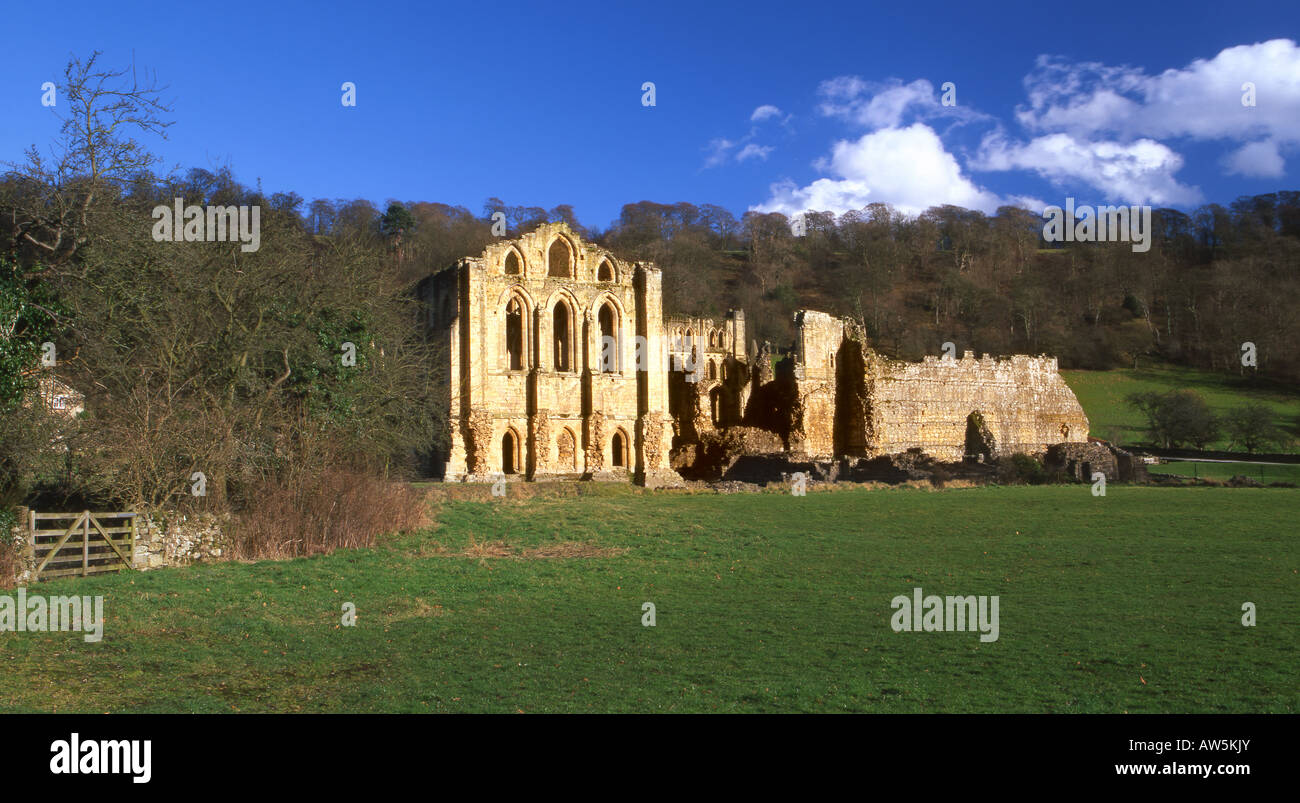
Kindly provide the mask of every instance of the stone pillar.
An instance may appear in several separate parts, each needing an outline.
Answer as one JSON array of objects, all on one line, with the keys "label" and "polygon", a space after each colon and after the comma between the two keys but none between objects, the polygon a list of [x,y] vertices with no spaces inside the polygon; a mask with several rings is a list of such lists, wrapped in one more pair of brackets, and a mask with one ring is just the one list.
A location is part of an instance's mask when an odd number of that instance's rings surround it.
[{"label": "stone pillar", "polygon": [[447,424],[450,430],[450,447],[443,481],[457,481],[463,479],[468,472],[468,464],[469,458],[465,435],[463,431],[465,428],[460,420],[454,419]]},{"label": "stone pillar", "polygon": [[670,367],[668,354],[671,350],[663,320],[662,295],[662,274],[657,268],[639,263],[634,274],[634,288],[637,298],[636,334],[643,338],[644,350],[638,370],[638,417],[634,436],[635,442],[634,479],[646,487],[680,487],[684,485],[681,477],[670,468],[669,453],[671,447],[673,422],[667,412],[669,408],[668,374]]},{"label": "stone pillar", "polygon": [[590,374],[598,374],[600,370],[600,341],[599,326],[591,309],[582,312],[583,329],[582,338],[583,347],[582,364],[577,367],[584,368]]},{"label": "stone pillar", "polygon": [[550,473],[550,445],[549,410],[542,409],[537,411],[529,417],[530,443],[530,452],[532,456],[532,463],[529,476]]},{"label": "stone pillar", "polygon": [[594,410],[588,417],[586,422],[587,434],[587,440],[585,452],[586,471],[593,474],[604,469],[603,453],[604,439],[604,414],[598,410]]},{"label": "stone pillar", "polygon": [[544,320],[544,302],[537,302],[534,308],[531,326],[533,335],[530,339],[534,346],[531,366],[534,373],[542,369],[544,365],[550,370],[554,370],[555,366],[550,364],[553,359],[553,353],[549,346],[542,345],[544,341],[553,341],[554,334],[549,338],[544,339],[542,335],[545,327]]},{"label": "stone pillar", "polygon": [[16,520],[10,535],[13,544],[19,548],[20,562],[15,568],[15,580],[19,583],[27,583],[34,579],[31,575],[36,566],[34,547],[35,511],[25,507],[17,507],[16,512]]},{"label": "stone pillar", "polygon": [[469,473],[476,475],[487,475],[490,471],[490,459],[493,431],[493,419],[490,413],[480,408],[471,408],[468,418],[467,427],[469,434]]}]

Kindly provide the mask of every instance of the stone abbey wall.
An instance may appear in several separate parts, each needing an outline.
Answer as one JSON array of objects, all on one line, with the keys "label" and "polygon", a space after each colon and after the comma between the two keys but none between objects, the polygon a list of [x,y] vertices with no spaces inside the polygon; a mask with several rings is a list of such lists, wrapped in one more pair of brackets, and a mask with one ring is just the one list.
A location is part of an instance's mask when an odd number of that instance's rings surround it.
[{"label": "stone abbey wall", "polygon": [[1020,355],[996,359],[986,355],[977,361],[969,350],[960,360],[930,356],[918,363],[889,359],[871,349],[852,325],[821,312],[805,311],[796,314],[797,339],[794,372],[798,399],[790,435],[792,449],[815,457],[856,456],[874,457],[918,449],[939,460],[952,461],[983,455],[986,459],[1018,452],[1039,453],[1054,443],[1086,442],[1090,424],[1072,391],[1060,376],[1056,358]]},{"label": "stone abbey wall", "polygon": [[512,240],[493,243],[481,254],[433,275],[420,286],[428,334],[444,374],[434,400],[448,423],[433,451],[434,474],[449,480],[489,479],[502,474],[532,479],[579,477],[635,480],[654,485],[681,482],[669,466],[669,451],[722,440],[737,426],[776,434],[789,453],[819,458],[887,455],[918,449],[942,461],[1043,451],[1052,444],[1087,442],[1088,420],[1050,357],[975,358],[969,351],[961,360],[928,357],[919,364],[890,360],[872,350],[853,322],[810,309],[796,313],[796,339],[791,357],[774,363],[770,345],[747,349],[744,311],[732,310],[722,319],[663,316],[660,271],[649,263],[628,263],[581,239],[563,223],[552,223]]},{"label": "stone abbey wall", "polygon": [[969,350],[960,360],[930,356],[920,363],[893,362],[872,353],[866,370],[868,406],[866,428],[870,435],[869,455],[877,455],[917,448],[941,460],[959,461],[965,455],[983,454],[992,457],[1020,452],[1037,453],[1056,443],[1086,442],[1090,424],[1072,391],[1060,376],[1056,358],[1018,355],[998,360],[986,355],[977,360]]}]

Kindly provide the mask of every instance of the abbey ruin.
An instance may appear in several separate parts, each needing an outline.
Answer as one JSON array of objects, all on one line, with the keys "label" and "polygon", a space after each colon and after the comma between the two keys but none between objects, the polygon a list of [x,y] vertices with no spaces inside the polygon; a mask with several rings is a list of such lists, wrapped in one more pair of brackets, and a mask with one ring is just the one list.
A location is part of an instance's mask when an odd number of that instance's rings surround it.
[{"label": "abbey ruin", "polygon": [[1019,452],[1042,453],[1054,444],[1086,443],[1089,423],[1074,394],[1060,377],[1054,357],[977,358],[968,350],[961,359],[929,357],[918,363],[891,360],[874,351],[852,321],[809,310],[797,312],[795,349],[789,358],[774,362],[770,345],[747,344],[743,310],[733,310],[721,319],[664,316],[660,270],[647,262],[629,263],[580,238],[564,223],[552,223],[512,240],[504,240],[429,277],[420,285],[428,334],[435,344],[444,376],[435,401],[449,425],[433,449],[433,473],[447,480],[487,480],[503,474],[538,480],[553,478],[628,479],[650,486],[679,485],[717,444],[727,440],[731,449],[815,461],[866,459],[912,451],[946,462],[979,461]]}]

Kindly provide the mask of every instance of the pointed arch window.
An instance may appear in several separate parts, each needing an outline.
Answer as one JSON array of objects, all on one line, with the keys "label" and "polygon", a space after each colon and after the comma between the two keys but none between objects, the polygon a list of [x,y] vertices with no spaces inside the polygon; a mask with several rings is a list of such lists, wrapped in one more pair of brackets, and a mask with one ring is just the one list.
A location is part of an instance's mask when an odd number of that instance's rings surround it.
[{"label": "pointed arch window", "polygon": [[521,370],[526,367],[525,337],[525,307],[519,296],[512,296],[507,303],[505,314],[505,333],[507,364],[507,370]]},{"label": "pointed arch window", "polygon": [[566,427],[562,429],[557,438],[558,467],[565,470],[572,471],[577,470],[577,442],[573,431]]},{"label": "pointed arch window", "polygon": [[601,335],[600,368],[601,373],[614,373],[618,372],[619,343],[618,318],[617,312],[611,303],[606,302],[601,307],[598,314],[598,321]]},{"label": "pointed arch window", "polygon": [[572,263],[572,253],[567,241],[562,238],[557,238],[548,249],[548,276],[556,278],[573,278]]},{"label": "pointed arch window", "polygon": [[566,302],[560,301],[554,305],[552,325],[553,335],[553,369],[557,372],[572,372],[574,363],[573,354],[572,315]]}]

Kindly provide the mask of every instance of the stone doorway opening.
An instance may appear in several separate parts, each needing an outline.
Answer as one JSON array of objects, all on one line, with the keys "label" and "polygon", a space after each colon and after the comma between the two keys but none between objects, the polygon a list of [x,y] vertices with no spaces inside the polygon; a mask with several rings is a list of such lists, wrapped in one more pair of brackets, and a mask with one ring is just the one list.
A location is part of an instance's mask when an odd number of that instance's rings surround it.
[{"label": "stone doorway opening", "polygon": [[983,463],[990,462],[997,452],[996,441],[981,411],[976,410],[967,415],[964,454],[966,459],[973,460]]},{"label": "stone doorway opening", "polygon": [[501,465],[504,474],[519,474],[519,439],[513,430],[507,430],[502,439],[502,454]]},{"label": "stone doorway opening", "polygon": [[626,468],[628,463],[627,446],[627,439],[621,430],[614,433],[611,440],[611,453],[613,467],[620,468]]}]

